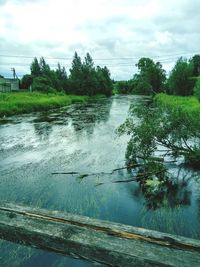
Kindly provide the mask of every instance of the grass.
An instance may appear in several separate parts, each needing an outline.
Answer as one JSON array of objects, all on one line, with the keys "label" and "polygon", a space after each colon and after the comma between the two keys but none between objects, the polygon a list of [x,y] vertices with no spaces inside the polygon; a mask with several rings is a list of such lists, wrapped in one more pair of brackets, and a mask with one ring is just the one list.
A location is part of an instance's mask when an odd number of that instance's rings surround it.
[{"label": "grass", "polygon": [[61,94],[45,94],[37,92],[19,92],[15,93],[13,92],[11,93],[0,93],[0,117],[13,115],[18,114],[28,113],[36,111],[43,111],[51,109],[69,105],[73,103],[80,102],[85,102],[89,100],[90,99],[97,99],[103,96],[88,97],[90,96],[63,95]]},{"label": "grass", "polygon": [[156,94],[155,100],[158,105],[161,106],[173,109],[179,109],[183,112],[187,113],[188,115],[192,115],[192,117],[200,118],[200,103],[196,97],[192,96],[182,97],[184,96],[179,96],[167,95],[162,93],[157,95]]}]

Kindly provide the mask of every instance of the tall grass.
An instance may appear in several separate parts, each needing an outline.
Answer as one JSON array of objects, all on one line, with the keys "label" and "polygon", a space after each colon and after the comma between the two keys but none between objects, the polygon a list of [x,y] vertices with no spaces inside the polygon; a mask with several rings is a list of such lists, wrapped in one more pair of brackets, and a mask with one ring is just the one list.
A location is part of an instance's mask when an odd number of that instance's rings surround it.
[{"label": "tall grass", "polygon": [[0,117],[12,115],[32,112],[37,111],[42,111],[47,110],[53,108],[57,108],[68,105],[72,103],[79,102],[84,102],[90,99],[89,98],[88,96],[63,95],[59,94],[46,94],[35,92],[34,93],[28,92],[19,92],[17,93],[0,93]]},{"label": "tall grass", "polygon": [[196,97],[190,96],[185,97],[181,96],[177,96],[167,95],[162,93],[157,95],[156,94],[155,100],[157,105],[165,107],[172,109],[178,109],[195,119],[200,119],[200,103]]},{"label": "tall grass", "polygon": [[179,96],[167,95],[163,93],[156,95],[155,99],[158,104],[163,105],[174,108],[178,107],[182,109],[183,110],[191,112],[193,111],[200,112],[200,103],[196,97],[190,96]]}]

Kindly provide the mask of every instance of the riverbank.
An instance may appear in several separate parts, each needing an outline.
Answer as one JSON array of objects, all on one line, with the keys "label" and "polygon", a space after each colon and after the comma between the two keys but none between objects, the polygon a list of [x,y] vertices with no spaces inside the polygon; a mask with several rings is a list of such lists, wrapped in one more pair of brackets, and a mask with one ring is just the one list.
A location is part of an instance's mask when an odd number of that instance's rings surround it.
[{"label": "riverbank", "polygon": [[47,94],[36,92],[19,92],[15,93],[0,93],[0,117],[8,116],[13,115],[33,112],[36,111],[43,111],[51,109],[69,105],[73,103],[90,101],[88,100],[93,99],[98,99],[103,97],[102,95],[90,97],[88,96],[64,95],[58,94]]},{"label": "riverbank", "polygon": [[[167,148],[172,149],[176,155],[183,155],[185,159],[185,163],[189,166],[199,170],[200,162],[200,147],[199,142],[200,134],[199,136],[200,128],[200,103],[196,97],[190,96],[186,97],[166,95],[164,94],[159,94],[155,97],[155,101],[158,108],[158,113],[165,114],[159,119],[163,122],[160,126],[161,129],[158,136],[165,136],[164,144],[167,144]],[[167,121],[163,124],[168,125],[165,127],[162,125],[164,121]]]},{"label": "riverbank", "polygon": [[200,103],[196,97],[190,96],[184,97],[182,96],[178,96],[168,95],[161,93],[162,94],[157,94],[155,98],[156,103],[160,106],[163,106],[174,109],[179,109],[183,112],[187,113],[188,115],[192,115],[193,118],[199,118],[200,116]]}]

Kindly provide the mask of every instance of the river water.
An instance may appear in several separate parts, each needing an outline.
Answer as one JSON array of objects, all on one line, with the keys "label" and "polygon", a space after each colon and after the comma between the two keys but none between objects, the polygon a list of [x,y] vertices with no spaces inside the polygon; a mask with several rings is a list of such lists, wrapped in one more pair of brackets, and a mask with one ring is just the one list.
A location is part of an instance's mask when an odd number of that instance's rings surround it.
[{"label": "river water", "polygon": [[[131,174],[124,170],[115,171],[112,175],[106,174],[114,169],[125,166],[125,154],[128,136],[117,137],[115,130],[126,119],[130,104],[142,104],[145,99],[137,96],[115,96],[110,98],[91,102],[84,104],[76,104],[60,109],[47,112],[35,113],[19,116],[15,116],[0,121],[0,200],[30,206],[63,211],[126,224],[127,224],[200,239],[200,184],[197,173],[185,168],[181,168],[176,164],[170,165],[170,170],[173,174],[175,180],[173,188],[163,188],[162,196],[154,190],[147,194],[142,191],[140,186],[137,182],[125,183],[111,183],[114,181],[130,179]],[[69,258],[0,240],[0,266],[12,267],[21,266],[25,267],[43,266],[78,266],[82,267],[94,265],[86,262]],[[78,172],[81,174],[77,175],[51,174],[55,172]],[[81,175],[96,173],[97,174],[85,177]]]}]

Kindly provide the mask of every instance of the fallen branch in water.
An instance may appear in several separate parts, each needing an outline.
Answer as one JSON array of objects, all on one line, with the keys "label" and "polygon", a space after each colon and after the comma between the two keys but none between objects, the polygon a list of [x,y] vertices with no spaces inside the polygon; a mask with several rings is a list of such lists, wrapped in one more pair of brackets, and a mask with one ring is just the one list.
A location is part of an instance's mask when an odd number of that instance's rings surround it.
[{"label": "fallen branch in water", "polygon": [[[162,171],[156,172],[151,172],[140,174],[137,175],[132,177],[131,179],[126,180],[122,180],[112,181],[108,183],[127,183],[137,181],[135,182],[141,181],[141,179],[146,177],[150,175],[158,175],[165,172],[163,169]],[[109,184],[107,183],[99,183],[95,186],[105,185],[103,184]]]},{"label": "fallen branch in water", "polygon": [[[142,167],[147,165],[151,163],[142,163],[140,164],[133,164],[118,168],[114,169],[110,172],[100,172],[87,174],[83,174],[79,172],[54,172],[50,174],[55,175],[77,175],[81,176],[78,178],[84,178],[90,176],[106,175],[110,175],[114,174],[114,172],[121,170],[127,169],[134,168]],[[174,160],[172,161],[167,161],[164,163],[174,163],[178,161]]]}]

